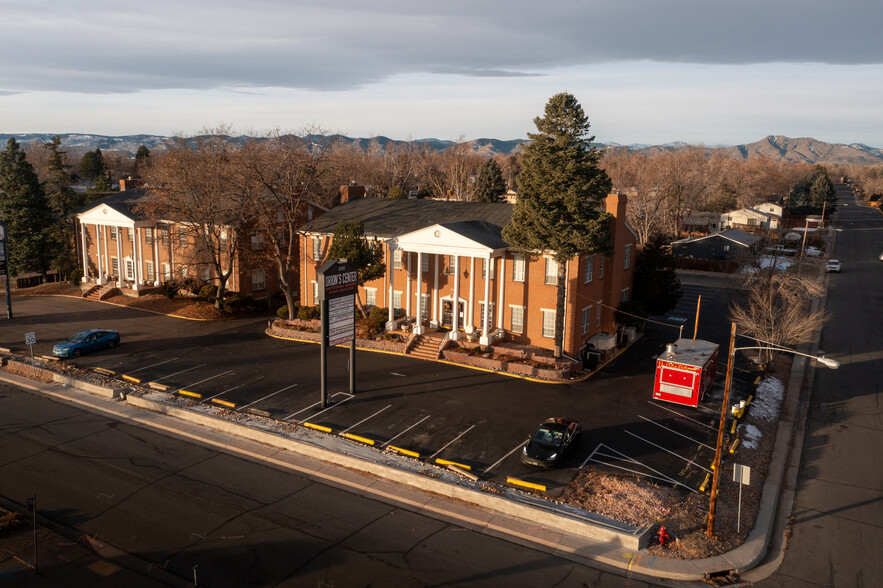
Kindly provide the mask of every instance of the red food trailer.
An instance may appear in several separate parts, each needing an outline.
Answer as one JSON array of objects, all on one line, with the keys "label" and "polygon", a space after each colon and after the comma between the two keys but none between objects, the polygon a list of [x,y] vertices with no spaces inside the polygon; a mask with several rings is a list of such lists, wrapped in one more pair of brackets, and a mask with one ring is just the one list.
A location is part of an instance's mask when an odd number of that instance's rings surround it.
[{"label": "red food trailer", "polygon": [[657,358],[657,364],[653,395],[654,399],[695,407],[703,398],[714,382],[716,371],[719,345],[703,340],[682,339],[666,346],[666,351]]}]

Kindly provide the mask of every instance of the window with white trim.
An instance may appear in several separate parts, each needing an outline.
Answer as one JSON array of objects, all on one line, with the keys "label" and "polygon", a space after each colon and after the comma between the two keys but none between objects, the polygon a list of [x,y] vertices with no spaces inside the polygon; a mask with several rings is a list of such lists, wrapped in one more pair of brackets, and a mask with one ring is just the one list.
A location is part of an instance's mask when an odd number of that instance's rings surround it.
[{"label": "window with white trim", "polygon": [[514,282],[525,282],[525,260],[523,256],[519,255],[515,255],[513,258],[513,276],[512,278]]},{"label": "window with white trim", "polygon": [[627,302],[629,298],[629,287],[622,289],[620,302]]},{"label": "window with white trim", "polygon": [[170,235],[169,228],[165,227],[160,228],[161,243],[164,245],[168,245],[170,241]]},{"label": "window with white trim", "polygon": [[188,266],[185,265],[180,267],[180,275],[181,279],[186,279],[188,276],[189,270]]},{"label": "window with white trim", "polygon": [[548,285],[557,285],[558,263],[554,259],[547,257],[545,259],[545,278],[544,283]]},{"label": "window with white trim", "polygon": [[[493,323],[494,313],[494,303],[490,301],[488,311],[488,322],[489,328],[493,328],[494,322]],[[485,303],[482,301],[479,302],[480,320],[479,324],[483,329],[484,323]]]},{"label": "window with white trim", "polygon": [[321,251],[321,238],[317,237],[312,237],[312,257],[313,261],[318,261],[322,258]]},{"label": "window with white trim", "polygon": [[542,314],[543,319],[542,328],[542,336],[546,338],[554,338],[555,334],[555,324],[556,312],[553,310],[542,309]]},{"label": "window with white trim", "polygon": [[252,290],[255,291],[262,290],[266,289],[266,271],[263,269],[254,269],[251,271],[252,281]]},{"label": "window with white trim", "polygon": [[429,319],[429,315],[430,295],[428,294],[420,294],[421,306],[421,319]]},{"label": "window with white trim", "polygon": [[455,255],[447,255],[448,264],[445,270],[445,275],[453,275],[455,272]]},{"label": "window with white trim", "polygon": [[601,323],[602,306],[603,300],[599,301],[596,308],[596,326],[599,327]]},{"label": "window with white trim", "polygon": [[146,272],[146,279],[150,282],[154,282],[156,279],[155,273],[154,262],[149,260],[145,261]]},{"label": "window with white trim", "polygon": [[376,296],[377,288],[366,288],[366,301],[365,303],[367,307],[376,307]]},{"label": "window with white trim", "polygon": [[511,306],[511,331],[514,333],[520,334],[524,332],[524,311],[525,307],[521,306]]},{"label": "window with white trim", "polygon": [[394,310],[398,310],[402,308],[402,291],[393,291],[393,306]]},{"label": "window with white trim", "polygon": [[417,253],[419,254],[421,258],[421,271],[423,272],[427,272],[428,274],[429,268],[429,254],[424,253],[422,254]]},{"label": "window with white trim", "polygon": [[394,249],[393,252],[393,269],[402,269],[402,249]]},{"label": "window with white trim", "polygon": [[256,231],[251,234],[251,249],[254,251],[261,251],[265,249],[264,235],[260,232]]},{"label": "window with white trim", "polygon": [[208,281],[210,280],[211,276],[211,268],[209,267],[204,267],[203,270],[203,281],[209,282]]},{"label": "window with white trim", "polygon": [[148,227],[144,229],[145,231],[145,242],[148,244],[152,244],[154,241],[154,229],[149,227]]},{"label": "window with white trim", "polygon": [[591,326],[592,310],[592,306],[589,306],[582,309],[582,334],[584,335],[590,332]]},{"label": "window with white trim", "polygon": [[111,272],[114,277],[119,277],[120,273],[119,268],[119,261],[117,257],[111,257]]},{"label": "window with white trim", "polygon": [[630,265],[631,257],[631,251],[632,245],[630,244],[625,245],[624,258],[624,269],[629,269]]},{"label": "window with white trim", "polygon": [[125,258],[125,276],[127,280],[134,280],[134,263],[132,258]]},{"label": "window with white trim", "polygon": [[172,279],[172,273],[170,264],[166,262],[162,262],[162,266],[163,280],[168,281]]},{"label": "window with white trim", "polygon": [[185,247],[187,244],[187,235],[185,227],[178,227],[178,241],[180,247]]},{"label": "window with white trim", "polygon": [[604,279],[605,260],[604,256],[600,256],[599,259],[599,279]]},{"label": "window with white trim", "polygon": [[115,226],[111,226],[109,227],[110,231],[110,239],[113,240],[117,240],[117,227]]},{"label": "window with white trim", "polygon": [[130,227],[127,227],[127,239],[130,243],[134,241],[134,229]]},{"label": "window with white trim", "polygon": [[584,271],[584,283],[588,283],[592,282],[593,278],[594,262],[594,257],[595,256],[591,255],[586,258],[585,262]]},{"label": "window with white trim", "polygon": [[311,281],[313,305],[319,305],[319,286],[317,281]]},{"label": "window with white trim", "polygon": [[490,279],[495,279],[495,260],[482,259],[482,278],[485,278],[487,274],[487,269],[488,263],[490,260]]}]

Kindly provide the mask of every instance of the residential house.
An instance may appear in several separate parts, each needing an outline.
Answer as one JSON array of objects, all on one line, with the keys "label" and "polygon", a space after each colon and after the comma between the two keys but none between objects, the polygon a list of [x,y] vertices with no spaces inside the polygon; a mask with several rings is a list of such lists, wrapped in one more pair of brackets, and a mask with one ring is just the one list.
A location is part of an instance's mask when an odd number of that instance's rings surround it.
[{"label": "residential house", "polygon": [[720,229],[741,228],[752,230],[756,229],[777,230],[782,227],[782,217],[783,211],[781,206],[773,203],[764,203],[754,207],[748,207],[733,211],[724,213],[720,215]]},{"label": "residential house", "polygon": [[[302,228],[301,303],[318,305],[317,267],[326,262],[334,228],[341,221],[362,220],[366,237],[383,248],[387,274],[358,288],[360,298],[367,306],[388,308],[388,328],[403,320],[413,321],[415,333],[422,334],[432,328],[450,329],[451,340],[469,337],[487,345],[502,339],[553,350],[557,294],[557,265],[550,252],[539,252],[534,260],[520,256],[502,237],[502,229],[511,221],[512,204],[425,200],[358,198],[344,202]],[[574,358],[589,345],[604,351],[615,346],[617,326],[613,309],[631,297],[636,237],[625,221],[626,195],[610,194],[603,209],[615,215],[611,229],[613,254],[581,254],[566,262],[567,290],[563,351]]]},{"label": "residential house", "polygon": [[735,261],[749,255],[757,254],[761,237],[736,228],[732,228],[721,232],[695,238],[687,238],[672,242],[672,254],[677,256],[700,259]]}]

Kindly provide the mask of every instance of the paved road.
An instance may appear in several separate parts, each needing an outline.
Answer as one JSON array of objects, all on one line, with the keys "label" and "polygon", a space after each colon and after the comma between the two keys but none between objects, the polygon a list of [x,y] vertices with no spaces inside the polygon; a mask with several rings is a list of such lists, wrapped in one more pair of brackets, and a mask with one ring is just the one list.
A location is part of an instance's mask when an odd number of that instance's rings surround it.
[{"label": "paved road", "polygon": [[[560,558],[283,471],[52,401],[0,384],[0,493],[20,503],[35,493],[43,515],[141,559],[112,558],[114,565],[127,561],[146,586],[156,565],[185,581],[192,579],[193,566],[197,566],[200,585],[209,586],[561,586],[648,586],[641,582],[596,570]],[[121,586],[111,565],[71,576],[68,586]],[[40,566],[47,572],[64,563],[56,546],[45,544]]]},{"label": "paved road", "polygon": [[811,395],[804,441],[802,463],[797,485],[790,544],[780,568],[760,586],[883,587],[883,568],[879,554],[883,539],[883,470],[880,449],[883,445],[883,415],[881,411],[881,384],[883,380],[883,263],[876,258],[883,250],[883,217],[878,210],[857,206],[853,198],[838,186],[842,205],[834,225],[843,231],[837,233],[834,254],[843,264],[842,274],[831,274],[826,307],[832,318],[823,331],[819,347],[842,363],[839,371],[817,370]]}]

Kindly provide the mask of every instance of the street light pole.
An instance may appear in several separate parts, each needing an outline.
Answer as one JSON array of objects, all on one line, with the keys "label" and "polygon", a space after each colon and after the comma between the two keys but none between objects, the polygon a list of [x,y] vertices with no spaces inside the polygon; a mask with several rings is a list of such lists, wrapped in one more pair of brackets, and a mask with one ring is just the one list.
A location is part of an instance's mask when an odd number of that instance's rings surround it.
[{"label": "street light pole", "polygon": [[732,322],[731,327],[731,335],[728,353],[728,359],[724,390],[724,395],[722,405],[714,461],[712,467],[713,472],[712,474],[713,478],[710,496],[708,524],[706,532],[708,536],[714,536],[714,527],[717,496],[718,492],[724,433],[732,379],[735,350],[736,324]]}]

